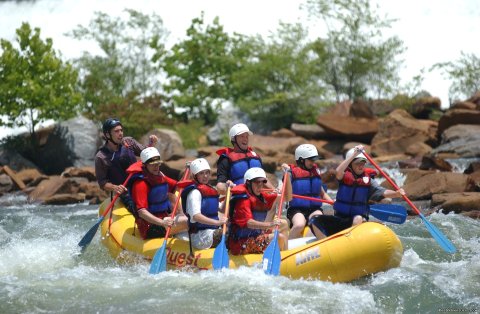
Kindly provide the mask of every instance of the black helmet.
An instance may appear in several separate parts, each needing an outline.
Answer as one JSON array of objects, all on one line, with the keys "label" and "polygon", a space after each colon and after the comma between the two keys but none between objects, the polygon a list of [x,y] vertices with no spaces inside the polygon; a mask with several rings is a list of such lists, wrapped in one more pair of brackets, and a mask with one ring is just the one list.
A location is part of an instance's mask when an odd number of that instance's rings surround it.
[{"label": "black helmet", "polygon": [[110,130],[119,125],[122,125],[120,121],[121,120],[119,120],[115,118],[109,118],[104,122],[102,127],[103,133],[109,133],[110,131]]}]

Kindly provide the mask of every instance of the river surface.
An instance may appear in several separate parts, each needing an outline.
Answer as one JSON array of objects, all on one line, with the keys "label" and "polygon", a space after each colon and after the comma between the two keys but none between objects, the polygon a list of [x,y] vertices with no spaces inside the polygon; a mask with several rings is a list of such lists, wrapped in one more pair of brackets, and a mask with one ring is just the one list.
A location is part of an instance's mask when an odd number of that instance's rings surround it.
[{"label": "river surface", "polygon": [[99,240],[99,231],[85,253],[81,254],[77,243],[97,220],[97,206],[82,204],[66,206],[49,206],[28,204],[25,196],[19,194],[0,197],[0,313],[212,313],[405,313],[480,312],[480,222],[457,214],[435,213],[427,218],[457,247],[457,254],[448,254],[437,244],[419,218],[408,219],[404,225],[389,225],[401,240],[405,251],[400,267],[383,272],[349,283],[334,284],[329,282],[302,280],[267,276],[259,269],[243,267],[237,270],[190,272],[169,271],[154,275],[148,275],[149,264],[141,259],[130,264],[121,264],[112,259]]}]

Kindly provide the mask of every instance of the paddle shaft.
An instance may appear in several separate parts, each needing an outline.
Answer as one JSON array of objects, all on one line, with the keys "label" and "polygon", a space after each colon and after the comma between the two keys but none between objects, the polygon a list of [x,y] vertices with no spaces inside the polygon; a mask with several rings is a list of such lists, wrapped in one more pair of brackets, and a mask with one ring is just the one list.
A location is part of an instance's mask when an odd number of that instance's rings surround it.
[{"label": "paddle shaft", "polygon": [[[231,187],[229,186],[228,185],[227,189],[225,205],[225,212],[224,216],[227,220],[229,216],[230,199],[231,195]],[[227,227],[227,223],[225,223],[224,225],[223,223],[222,236],[224,236],[226,235]]]},{"label": "paddle shaft", "polygon": [[[363,154],[368,160],[380,173],[394,188],[396,191],[400,189],[399,188],[396,184],[376,163],[364,150]],[[416,213],[420,215],[421,213],[405,194],[402,197]]]},{"label": "paddle shaft", "polygon": [[[181,198],[181,196],[180,196],[183,189],[180,189],[176,192],[178,192],[178,194],[175,201],[174,207],[171,214],[170,218],[173,220],[176,214],[177,209]],[[166,229],[165,238],[164,236],[164,241],[167,241],[168,238],[170,233],[171,229],[172,226],[168,226]],[[190,169],[191,168],[187,167],[183,176],[182,181],[187,179],[186,178],[188,177],[190,170]]]},{"label": "paddle shaft", "polygon": [[[285,193],[287,182],[286,180],[289,179],[288,176],[288,172],[285,172],[285,173],[283,177],[283,184],[281,192],[280,200],[277,212],[277,218],[281,219],[282,210],[285,194]],[[275,227],[275,230],[278,230],[279,226],[277,224]]]}]

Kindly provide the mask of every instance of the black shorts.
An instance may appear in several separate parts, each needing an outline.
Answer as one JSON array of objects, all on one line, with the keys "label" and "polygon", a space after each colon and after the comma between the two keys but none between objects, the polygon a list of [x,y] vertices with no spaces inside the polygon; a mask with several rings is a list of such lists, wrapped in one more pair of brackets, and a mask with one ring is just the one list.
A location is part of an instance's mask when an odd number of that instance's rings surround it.
[{"label": "black shorts", "polygon": [[346,229],[351,227],[353,222],[353,217],[343,217],[327,215],[321,215],[312,217],[309,221],[309,225],[314,233],[313,229],[312,229],[311,225],[313,225],[319,229],[323,233],[327,236],[327,237]]},{"label": "black shorts", "polygon": [[148,239],[157,238],[161,238],[165,237],[166,233],[166,229],[164,227],[157,225],[155,225],[151,224],[146,234],[146,238]]},{"label": "black shorts", "polygon": [[297,208],[292,207],[287,209],[287,220],[288,218],[290,225],[290,229],[292,226],[292,220],[294,216],[298,213],[302,214],[307,222],[309,221],[309,217],[314,211],[319,210],[323,212],[322,208]]}]

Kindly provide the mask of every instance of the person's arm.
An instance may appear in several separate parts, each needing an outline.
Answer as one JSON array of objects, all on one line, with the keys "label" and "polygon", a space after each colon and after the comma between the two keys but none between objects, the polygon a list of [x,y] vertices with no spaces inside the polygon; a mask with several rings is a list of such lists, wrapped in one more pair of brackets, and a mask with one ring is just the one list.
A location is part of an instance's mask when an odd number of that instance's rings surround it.
[{"label": "person's arm", "polygon": [[343,160],[340,164],[336,169],[336,176],[337,180],[342,180],[344,176],[345,171],[349,165],[363,150],[364,149],[362,145],[357,145],[356,147],[355,145],[355,150],[354,154],[347,159]]},{"label": "person's arm", "polygon": [[383,196],[387,198],[399,198],[405,195],[405,191],[401,188],[400,188],[396,191],[391,190],[387,189],[384,193]]},{"label": "person's arm", "polygon": [[100,188],[108,192],[112,192],[117,194],[121,194],[127,191],[126,187],[122,185],[116,185],[108,181],[108,169],[109,165],[106,164],[105,158],[103,158],[97,154],[95,161],[95,174]]},{"label": "person's arm", "polygon": [[333,201],[333,200],[323,188],[324,187],[321,187],[320,196],[321,198],[326,200]]},{"label": "person's arm", "polygon": [[217,164],[217,183],[216,187],[218,192],[222,195],[226,194],[227,187],[228,185],[232,186],[236,186],[235,185],[229,178],[230,165],[228,160],[226,157],[220,156],[218,161]]},{"label": "person's arm", "polygon": [[132,189],[132,198],[135,203],[139,217],[143,219],[149,223],[161,226],[166,227],[173,224],[173,222],[168,220],[164,220],[155,216],[148,211],[148,201],[147,197],[149,189],[146,183],[142,181],[138,181],[133,184]]}]

